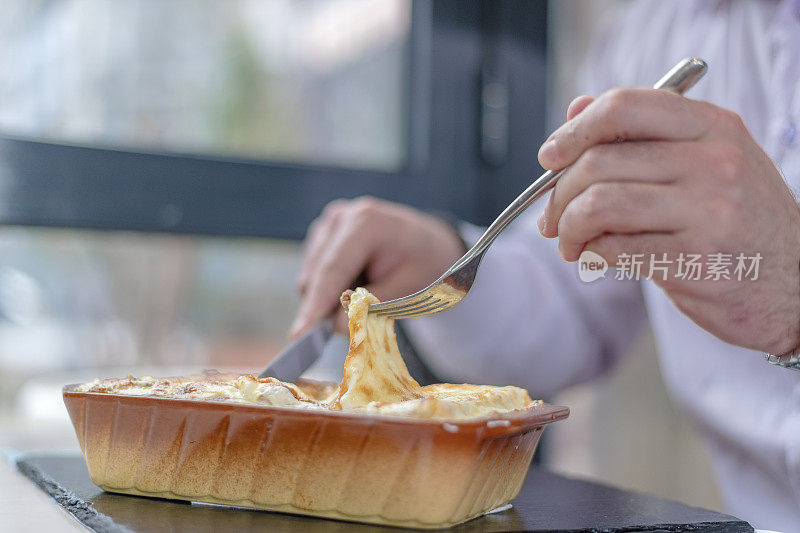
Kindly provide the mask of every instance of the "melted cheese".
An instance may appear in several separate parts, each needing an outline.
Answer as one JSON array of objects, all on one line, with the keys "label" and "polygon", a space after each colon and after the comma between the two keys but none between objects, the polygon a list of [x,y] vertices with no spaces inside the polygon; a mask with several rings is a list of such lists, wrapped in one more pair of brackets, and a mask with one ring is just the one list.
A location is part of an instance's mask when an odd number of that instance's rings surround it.
[{"label": "melted cheese", "polygon": [[276,406],[290,406],[325,409],[334,390],[333,387],[308,382],[300,385],[282,382],[273,378],[258,378],[252,375],[221,374],[213,371],[200,375],[181,377],[156,378],[150,377],[98,380],[78,386],[78,391],[140,396],[150,396],[172,398],[202,400],[217,400]]},{"label": "melted cheese", "polygon": [[369,305],[379,301],[364,288],[343,294],[343,303],[347,302],[349,323],[350,343],[344,365],[343,378],[337,387],[306,381],[296,384],[282,382],[273,378],[213,373],[179,378],[155,378],[149,377],[99,380],[79,386],[78,391],[201,400],[208,400],[312,409],[352,411],[388,415],[425,418],[460,419],[475,418],[527,408],[535,404],[525,390],[517,387],[459,384],[437,384],[421,387],[409,374],[397,346],[393,320],[368,313]]},{"label": "melted cheese", "polygon": [[349,350],[344,364],[343,378],[338,387],[338,393],[331,407],[349,409],[364,407],[373,402],[386,403],[395,403],[424,398],[422,387],[410,375],[399,352],[394,331],[393,320],[367,313],[369,306],[379,300],[362,287],[353,292],[348,294],[349,298],[348,310],[350,341]]}]

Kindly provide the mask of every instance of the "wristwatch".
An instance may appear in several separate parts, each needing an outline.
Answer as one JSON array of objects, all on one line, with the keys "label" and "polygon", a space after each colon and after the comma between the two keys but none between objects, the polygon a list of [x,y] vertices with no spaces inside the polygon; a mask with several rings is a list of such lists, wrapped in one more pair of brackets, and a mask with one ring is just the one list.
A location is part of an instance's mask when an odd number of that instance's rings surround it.
[{"label": "wristwatch", "polygon": [[798,371],[800,371],[800,347],[792,351],[781,355],[775,355],[764,353],[764,356],[768,363]]}]

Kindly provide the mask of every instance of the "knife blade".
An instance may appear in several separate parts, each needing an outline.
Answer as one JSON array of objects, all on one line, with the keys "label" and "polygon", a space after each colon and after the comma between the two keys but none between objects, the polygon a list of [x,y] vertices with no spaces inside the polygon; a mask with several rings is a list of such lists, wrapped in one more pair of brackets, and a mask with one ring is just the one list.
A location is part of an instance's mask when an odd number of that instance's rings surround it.
[{"label": "knife blade", "polygon": [[271,377],[287,382],[294,382],[321,356],[327,343],[333,334],[333,328],[330,320],[324,320],[317,326],[285,348],[259,375],[260,378]]}]

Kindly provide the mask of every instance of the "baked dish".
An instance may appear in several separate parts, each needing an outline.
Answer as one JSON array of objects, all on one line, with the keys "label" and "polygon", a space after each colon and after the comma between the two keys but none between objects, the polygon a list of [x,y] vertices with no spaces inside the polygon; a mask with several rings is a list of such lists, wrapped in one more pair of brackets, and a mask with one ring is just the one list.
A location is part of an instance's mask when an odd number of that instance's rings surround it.
[{"label": "baked dish", "polygon": [[437,384],[421,387],[410,375],[398,350],[392,319],[368,314],[369,305],[379,301],[365,289],[347,291],[341,299],[348,312],[350,336],[349,351],[345,360],[342,380],[336,388],[307,381],[299,384],[286,383],[273,378],[258,378],[252,375],[237,375],[213,373],[179,378],[156,378],[150,377],[101,380],[78,386],[80,392],[105,393],[136,396],[151,396],[177,399],[210,400],[307,409],[341,410],[423,418],[467,419],[528,408],[535,404],[524,389],[511,386],[502,387],[464,384]]},{"label": "baked dish", "polygon": [[108,379],[64,387],[64,397],[93,482],[107,491],[148,496],[210,502],[362,522],[420,528],[439,528],[458,524],[508,503],[518,493],[544,425],[567,416],[569,410],[532,401],[526,391],[517,387],[441,384],[420,386],[408,373],[396,344],[393,320],[367,313],[369,305],[378,300],[364,289],[346,292],[342,299],[349,316],[350,343],[341,382],[337,385],[300,380],[290,384],[271,378],[215,373],[186,377]]}]

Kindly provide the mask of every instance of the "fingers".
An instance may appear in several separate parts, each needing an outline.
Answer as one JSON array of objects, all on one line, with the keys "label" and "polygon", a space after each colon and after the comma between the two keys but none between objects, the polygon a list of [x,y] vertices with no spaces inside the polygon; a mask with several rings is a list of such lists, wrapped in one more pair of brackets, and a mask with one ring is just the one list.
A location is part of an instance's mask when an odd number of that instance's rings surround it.
[{"label": "fingers", "polygon": [[[631,235],[617,234],[607,234],[599,236],[586,243],[584,249],[596,253],[605,259],[611,267],[617,267],[620,256],[637,254],[649,258],[650,254],[660,257],[662,253],[672,254],[681,248],[681,236],[678,232],[670,234],[654,232]],[[648,274],[643,270],[641,278]]]},{"label": "fingers", "polygon": [[712,127],[717,114],[717,108],[708,104],[691,100],[665,90],[634,88],[610,90],[591,103],[579,114],[556,130],[539,150],[539,160],[542,167],[553,170],[559,170],[575,162],[584,151],[593,145],[614,142],[619,139],[632,140],[693,140],[702,136]]},{"label": "fingers", "polygon": [[289,333],[293,337],[299,336],[316,322],[329,314],[339,305],[339,297],[364,268],[372,252],[373,241],[368,240],[359,232],[350,227],[345,226],[338,232],[325,251],[309,283],[296,318]]},{"label": "fingers", "polygon": [[308,230],[304,245],[303,260],[296,285],[298,290],[302,295],[307,291],[309,279],[313,279],[320,257],[326,248],[326,244],[335,232],[346,209],[347,200],[340,199],[330,202],[324,209],[321,215],[313,221]]},{"label": "fingers", "polygon": [[566,117],[568,121],[572,119],[579,114],[591,103],[595,100],[592,96],[586,95],[581,95],[572,100],[567,109]]},{"label": "fingers", "polygon": [[[378,298],[385,300],[408,294],[425,286],[464,253],[463,244],[451,226],[434,217],[405,206],[368,198],[361,198],[344,203],[340,212],[336,204],[330,207],[309,232],[299,284],[302,294],[301,305],[291,328],[291,336],[300,336],[321,318],[327,316],[336,309],[342,291],[351,287],[361,273],[365,273],[367,286]],[[344,325],[344,318],[336,316],[339,326]]]},{"label": "fingers", "polygon": [[381,231],[372,217],[373,206],[367,199],[342,214],[334,228],[333,224],[326,230],[320,232],[313,256],[309,255],[304,264],[304,292],[299,311],[290,329],[290,336],[294,338],[299,337],[320,319],[330,314],[339,304],[340,295],[364,269],[380,244]]},{"label": "fingers", "polygon": [[697,151],[688,143],[652,142],[631,142],[599,145],[590,148],[564,173],[551,193],[549,200],[539,222],[539,229],[544,237],[553,238],[559,235],[559,221],[564,210],[571,201],[594,183],[610,181],[638,181],[652,183],[670,183],[692,171],[696,162],[692,155]]},{"label": "fingers", "polygon": [[336,229],[337,221],[324,219],[320,217],[312,222],[307,231],[307,235],[303,245],[303,260],[296,283],[296,288],[300,294],[304,294],[307,290],[309,279],[313,279],[313,271],[318,264],[319,255],[325,250],[323,244]]},{"label": "fingers", "polygon": [[[572,100],[568,107],[566,114],[567,121],[572,119],[585,109],[588,105],[594,101],[593,97],[586,95],[581,95]],[[545,233],[545,218],[543,213],[538,220],[538,227],[543,236],[549,237],[553,237],[556,235],[549,235]],[[554,202],[554,194],[551,193],[548,197],[548,204]],[[552,135],[546,140],[548,141],[554,136]]]},{"label": "fingers", "polygon": [[686,228],[688,215],[685,203],[680,201],[677,188],[661,184],[630,182],[600,182],[592,185],[576,197],[567,207],[559,222],[559,235],[558,250],[563,259],[567,261],[576,261],[589,242],[606,234],[639,234],[656,232],[669,234]]}]

